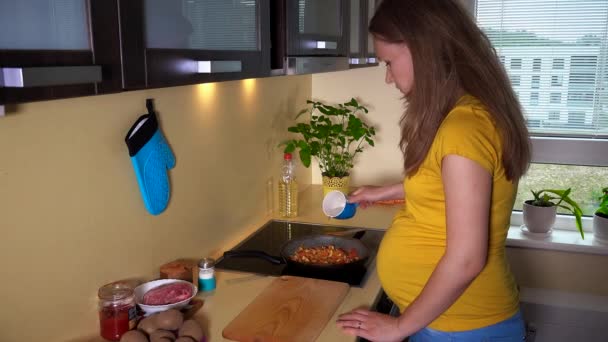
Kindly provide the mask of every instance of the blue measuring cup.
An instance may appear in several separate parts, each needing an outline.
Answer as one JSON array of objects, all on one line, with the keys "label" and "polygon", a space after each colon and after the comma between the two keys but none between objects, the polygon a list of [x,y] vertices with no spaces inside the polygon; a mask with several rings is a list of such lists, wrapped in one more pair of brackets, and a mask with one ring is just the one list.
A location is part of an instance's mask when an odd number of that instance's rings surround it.
[{"label": "blue measuring cup", "polygon": [[338,219],[348,219],[354,216],[356,212],[356,208],[358,207],[359,203],[350,203],[348,202],[345,194],[336,190],[334,190],[327,193],[324,198],[322,205],[323,211],[326,216]]}]

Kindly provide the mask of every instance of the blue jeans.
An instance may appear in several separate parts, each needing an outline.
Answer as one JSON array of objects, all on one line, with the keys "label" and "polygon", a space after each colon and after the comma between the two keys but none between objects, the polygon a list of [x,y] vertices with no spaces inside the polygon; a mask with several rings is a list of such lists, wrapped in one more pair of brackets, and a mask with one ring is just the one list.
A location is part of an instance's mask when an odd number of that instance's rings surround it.
[{"label": "blue jeans", "polygon": [[421,330],[409,337],[409,342],[518,342],[525,341],[525,326],[520,310],[515,315],[508,319],[490,326],[472,330],[453,332],[445,332],[427,328]]}]

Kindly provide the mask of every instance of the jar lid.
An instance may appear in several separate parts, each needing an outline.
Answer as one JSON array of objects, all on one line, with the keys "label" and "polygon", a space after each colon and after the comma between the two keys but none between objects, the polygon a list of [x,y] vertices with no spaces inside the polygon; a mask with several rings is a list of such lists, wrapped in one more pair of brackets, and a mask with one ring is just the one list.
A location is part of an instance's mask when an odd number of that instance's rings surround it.
[{"label": "jar lid", "polygon": [[215,259],[211,258],[204,258],[200,260],[198,266],[203,269],[212,268],[215,266]]},{"label": "jar lid", "polygon": [[134,292],[133,288],[129,284],[125,282],[114,282],[112,283],[106,284],[99,288],[98,293],[98,298],[105,300],[119,300],[127,298],[133,296]]}]

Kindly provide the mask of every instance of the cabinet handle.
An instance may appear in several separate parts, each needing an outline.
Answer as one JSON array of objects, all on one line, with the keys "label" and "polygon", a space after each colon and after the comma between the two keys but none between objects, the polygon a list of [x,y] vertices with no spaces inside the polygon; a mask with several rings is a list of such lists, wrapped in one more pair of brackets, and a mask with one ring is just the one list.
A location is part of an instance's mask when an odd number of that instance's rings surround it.
[{"label": "cabinet handle", "polygon": [[198,61],[198,73],[212,73],[233,72],[242,72],[242,65],[241,61],[219,61],[213,60],[215,61]]},{"label": "cabinet handle", "polygon": [[365,58],[350,58],[349,60],[349,64],[354,65],[366,64],[367,63],[367,59]]},{"label": "cabinet handle", "polygon": [[16,88],[43,86],[63,85],[102,82],[102,73],[101,66],[62,66],[60,67],[6,67],[0,68],[0,87],[18,87]]},{"label": "cabinet handle", "polygon": [[333,71],[348,70],[349,66],[349,62],[347,57],[287,57],[285,62],[286,68],[285,72],[287,75],[302,74]]},{"label": "cabinet handle", "polygon": [[319,49],[330,49],[334,50],[337,49],[337,42],[333,41],[316,41],[316,48]]}]

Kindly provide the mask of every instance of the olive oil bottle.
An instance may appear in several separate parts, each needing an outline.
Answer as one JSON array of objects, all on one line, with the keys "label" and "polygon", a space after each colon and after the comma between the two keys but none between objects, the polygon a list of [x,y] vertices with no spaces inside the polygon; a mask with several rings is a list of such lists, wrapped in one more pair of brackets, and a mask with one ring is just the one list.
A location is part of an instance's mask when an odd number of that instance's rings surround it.
[{"label": "olive oil bottle", "polygon": [[289,153],[285,153],[283,163],[281,175],[278,186],[278,197],[279,216],[283,218],[292,218],[298,216],[298,185],[295,178],[295,172],[294,163],[292,159],[292,155]]}]

